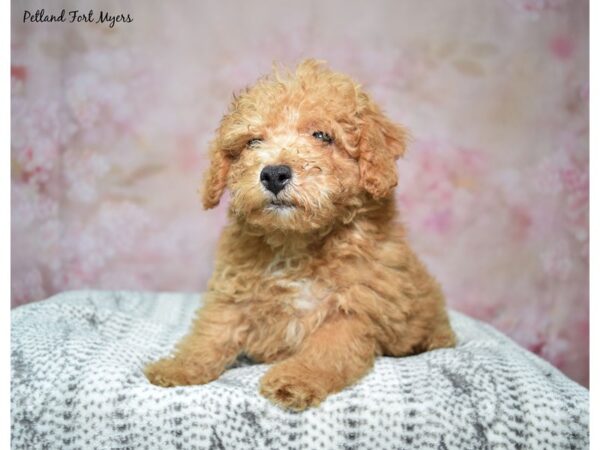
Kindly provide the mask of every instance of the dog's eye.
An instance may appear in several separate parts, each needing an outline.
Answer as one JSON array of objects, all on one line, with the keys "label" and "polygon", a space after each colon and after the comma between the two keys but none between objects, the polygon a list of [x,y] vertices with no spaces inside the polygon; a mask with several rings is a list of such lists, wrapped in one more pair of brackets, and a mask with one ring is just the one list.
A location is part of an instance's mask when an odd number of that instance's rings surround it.
[{"label": "dog's eye", "polygon": [[314,137],[326,143],[326,144],[330,144],[333,142],[333,138],[327,133],[322,131],[316,131],[311,135]]},{"label": "dog's eye", "polygon": [[253,138],[247,142],[247,147],[250,148],[254,148],[259,145],[262,141],[262,139],[260,138]]}]

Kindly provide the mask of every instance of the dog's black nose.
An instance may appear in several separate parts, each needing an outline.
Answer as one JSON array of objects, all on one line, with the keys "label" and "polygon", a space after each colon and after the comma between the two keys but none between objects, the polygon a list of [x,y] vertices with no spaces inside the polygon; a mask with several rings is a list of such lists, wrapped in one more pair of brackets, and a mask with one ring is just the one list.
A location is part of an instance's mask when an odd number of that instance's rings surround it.
[{"label": "dog's black nose", "polygon": [[292,177],[292,172],[290,167],[285,165],[271,165],[263,168],[260,175],[260,180],[264,187],[276,195],[282,190]]}]

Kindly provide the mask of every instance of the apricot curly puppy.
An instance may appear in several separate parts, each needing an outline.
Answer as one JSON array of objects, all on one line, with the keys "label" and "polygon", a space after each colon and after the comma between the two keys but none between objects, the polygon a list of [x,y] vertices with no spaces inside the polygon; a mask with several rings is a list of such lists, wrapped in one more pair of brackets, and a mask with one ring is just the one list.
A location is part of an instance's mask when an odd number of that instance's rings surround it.
[{"label": "apricot curly puppy", "polygon": [[215,270],[204,302],[188,335],[177,345],[174,356],[149,365],[145,373],[152,383],[162,386],[194,385],[214,381],[242,351],[259,362],[275,363],[260,381],[260,392],[278,405],[299,411],[312,406],[363,377],[371,368],[377,355],[402,356],[455,345],[455,336],[449,324],[441,289],[406,243],[404,231],[395,220],[393,189],[397,183],[395,160],[405,152],[406,131],[389,121],[365,92],[347,76],[332,71],[313,59],[301,63],[292,74],[275,72],[235,97],[228,113],[223,118],[211,148],[211,161],[203,193],[203,205],[208,209],[217,205],[225,188],[230,190],[229,222],[220,239]]}]

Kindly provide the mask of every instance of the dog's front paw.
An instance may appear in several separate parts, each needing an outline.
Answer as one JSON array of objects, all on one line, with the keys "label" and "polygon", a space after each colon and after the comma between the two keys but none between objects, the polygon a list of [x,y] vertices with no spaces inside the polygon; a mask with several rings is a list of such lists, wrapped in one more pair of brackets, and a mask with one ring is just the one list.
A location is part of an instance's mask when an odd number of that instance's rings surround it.
[{"label": "dog's front paw", "polygon": [[189,384],[183,365],[180,361],[174,358],[165,358],[149,364],[145,367],[144,372],[148,380],[155,385],[165,387],[169,387],[185,385]]},{"label": "dog's front paw", "polygon": [[319,384],[319,380],[313,377],[300,373],[292,368],[281,366],[274,366],[265,375],[261,381],[260,390],[261,394],[274,403],[285,408],[297,411],[301,411],[311,407],[318,406],[327,395],[326,390]]},{"label": "dog's front paw", "polygon": [[173,358],[165,358],[150,364],[146,366],[144,371],[146,376],[151,383],[158,386],[169,387],[204,384],[214,380],[217,376],[212,375],[202,369],[196,364],[190,364],[190,362],[175,357]]}]

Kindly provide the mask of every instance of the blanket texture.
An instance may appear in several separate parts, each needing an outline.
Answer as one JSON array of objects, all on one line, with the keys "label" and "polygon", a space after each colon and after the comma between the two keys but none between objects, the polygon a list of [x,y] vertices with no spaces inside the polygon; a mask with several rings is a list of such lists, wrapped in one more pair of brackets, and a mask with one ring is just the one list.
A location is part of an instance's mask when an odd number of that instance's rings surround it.
[{"label": "blanket texture", "polygon": [[258,381],[268,368],[242,358],[215,382],[200,386],[163,389],[149,384],[142,371],[145,363],[168,354],[177,340],[185,333],[200,300],[198,294],[149,294],[145,293],[80,291],[61,294],[45,301],[20,307],[12,311],[12,449],[269,449],[420,449],[555,448],[576,449],[588,447],[588,391],[487,325],[452,311],[451,320],[460,342],[457,347],[404,358],[378,358],[373,371],[357,384],[327,398],[321,406],[298,414],[279,409],[258,394]]}]

